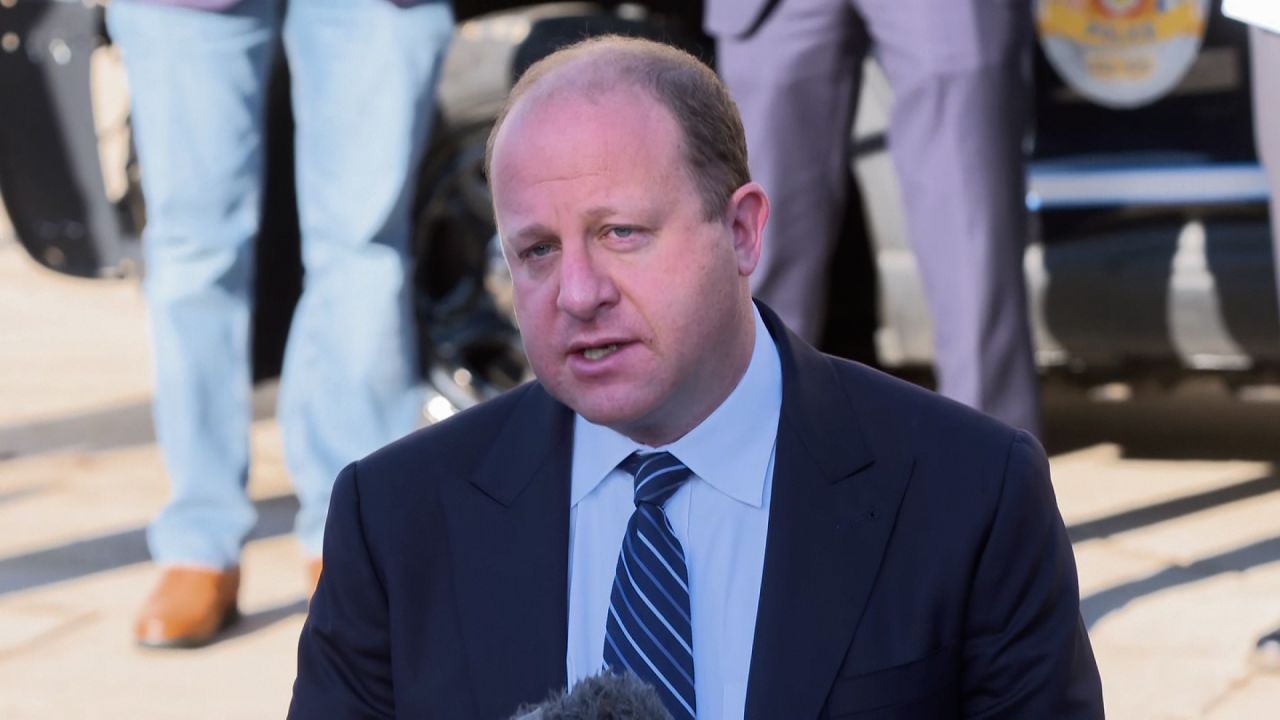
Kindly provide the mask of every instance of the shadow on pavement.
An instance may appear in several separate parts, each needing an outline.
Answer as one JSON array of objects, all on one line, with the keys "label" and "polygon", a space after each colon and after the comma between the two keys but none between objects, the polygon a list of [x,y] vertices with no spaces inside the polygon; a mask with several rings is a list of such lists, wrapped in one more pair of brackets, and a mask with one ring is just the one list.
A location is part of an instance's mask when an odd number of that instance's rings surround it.
[{"label": "shadow on pavement", "polygon": [[1222,505],[1252,498],[1272,492],[1280,491],[1280,477],[1274,474],[1263,477],[1192,495],[1186,496],[1072,525],[1067,528],[1072,543],[1101,538],[1186,516]]},{"label": "shadow on pavement", "polygon": [[[16,556],[0,559],[0,597],[10,594],[143,562],[150,560],[145,537],[145,528],[138,528],[85,539]],[[278,536],[291,532],[298,504],[294,495],[282,495],[257,501],[258,521],[249,539],[253,540]]]},{"label": "shadow on pavement", "polygon": [[[0,426],[0,462],[65,450],[92,452],[151,444],[156,442],[149,399],[132,403],[54,418],[4,426]],[[252,404],[252,420],[257,421],[271,417],[274,411],[276,394],[274,384],[268,383],[254,389]]]},{"label": "shadow on pavement", "polygon": [[[1175,498],[1069,526],[1067,531],[1073,543],[1103,538],[1199,513],[1221,505],[1253,499],[1280,490],[1280,402],[1245,402],[1225,392],[1206,387],[1192,387],[1190,392],[1144,395],[1122,402],[1095,402],[1078,393],[1045,393],[1045,445],[1051,456],[1101,444],[1118,444],[1123,458],[1171,460],[1238,460],[1272,462],[1273,468],[1269,475],[1186,496]],[[1081,598],[1081,613],[1090,629],[1104,618],[1140,598],[1229,572],[1237,572],[1280,560],[1280,535],[1182,565],[1170,565],[1150,575],[1095,592]]]},{"label": "shadow on pavement", "polygon": [[[1280,560],[1280,537],[1275,537],[1202,559],[1188,565],[1171,566],[1143,578],[1123,583],[1081,598],[1081,612],[1087,626],[1091,628],[1107,615],[1124,607],[1133,600],[1182,585],[1200,581],[1224,572],[1237,572]],[[1278,598],[1276,611],[1280,613],[1280,598]]]},{"label": "shadow on pavement", "polygon": [[1149,395],[1122,402],[1091,401],[1079,393],[1045,392],[1045,446],[1051,456],[1104,443],[1118,444],[1125,458],[1280,461],[1280,402],[1248,402],[1236,399],[1223,391],[1200,390],[1181,394]]},{"label": "shadow on pavement", "polygon": [[309,606],[305,599],[299,599],[295,601],[278,605],[255,612],[244,614],[239,621],[217,636],[217,642],[223,642],[257,632],[277,623],[284,621],[296,615],[306,615]]},{"label": "shadow on pavement", "polygon": [[68,449],[85,452],[99,451],[155,443],[149,402],[144,401],[121,406],[113,407],[46,420],[0,427],[0,461],[32,456]]}]

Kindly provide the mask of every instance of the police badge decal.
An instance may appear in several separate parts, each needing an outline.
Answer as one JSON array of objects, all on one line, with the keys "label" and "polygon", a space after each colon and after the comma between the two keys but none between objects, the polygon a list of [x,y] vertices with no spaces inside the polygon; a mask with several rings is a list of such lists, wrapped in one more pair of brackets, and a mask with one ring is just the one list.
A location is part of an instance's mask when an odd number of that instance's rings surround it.
[{"label": "police badge decal", "polygon": [[1203,40],[1210,0],[1036,0],[1036,29],[1049,62],[1071,87],[1089,100],[1108,107],[1129,108],[1145,105],[1162,97],[1178,84],[1194,62]]}]

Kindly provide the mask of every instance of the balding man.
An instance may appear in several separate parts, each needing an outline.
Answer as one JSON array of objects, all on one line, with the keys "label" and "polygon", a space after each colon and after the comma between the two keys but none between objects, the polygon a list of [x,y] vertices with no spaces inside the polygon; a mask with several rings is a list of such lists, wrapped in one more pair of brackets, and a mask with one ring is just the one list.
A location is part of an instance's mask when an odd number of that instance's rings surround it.
[{"label": "balding man", "polygon": [[519,706],[606,669],[633,673],[655,689],[676,718],[959,717],[1100,718],[1100,681],[1080,615],[1074,558],[1050,486],[1044,453],[1034,439],[956,403],[811,349],[750,295],[749,279],[759,259],[769,199],[749,177],[743,131],[734,104],[712,72],[686,53],[647,41],[607,37],[559,51],[528,69],[491,134],[488,162],[498,228],[512,277],[517,318],[537,380],[349,465],[337,481],[326,532],[325,569],[301,638],[291,717],[505,718]]}]

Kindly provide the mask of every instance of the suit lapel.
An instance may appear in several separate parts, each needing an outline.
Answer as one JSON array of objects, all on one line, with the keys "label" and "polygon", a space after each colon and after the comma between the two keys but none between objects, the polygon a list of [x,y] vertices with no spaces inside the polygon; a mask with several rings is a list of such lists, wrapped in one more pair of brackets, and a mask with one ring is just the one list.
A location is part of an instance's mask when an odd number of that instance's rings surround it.
[{"label": "suit lapel", "polygon": [[779,426],[764,569],[749,679],[746,716],[750,718],[817,717],[833,684],[870,593],[912,467],[908,455],[877,444],[874,456],[864,428],[829,360],[791,335],[767,307],[760,310],[777,344],[783,367],[783,403]]},{"label": "suit lapel", "polygon": [[506,717],[522,703],[539,701],[566,684],[568,518],[573,414],[535,384],[527,388],[502,429],[488,444],[489,454],[469,483],[455,483],[446,517],[450,518],[449,534],[462,637],[480,717]]}]

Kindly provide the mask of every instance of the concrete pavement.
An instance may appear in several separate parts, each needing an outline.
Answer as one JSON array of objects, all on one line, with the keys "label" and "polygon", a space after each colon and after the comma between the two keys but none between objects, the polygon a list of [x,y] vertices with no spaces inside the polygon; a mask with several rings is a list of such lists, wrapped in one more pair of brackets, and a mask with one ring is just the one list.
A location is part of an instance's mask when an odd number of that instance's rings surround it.
[{"label": "concrete pavement", "polygon": [[[165,499],[166,484],[148,416],[148,366],[140,291],[132,281],[85,281],[55,276],[30,262],[15,243],[0,238],[0,660],[0,716],[9,720],[44,718],[269,718],[282,716],[288,701],[297,633],[304,617],[302,555],[289,533],[293,509],[268,387],[259,391],[250,489],[260,508],[261,524],[244,557],[243,622],[222,641],[199,651],[144,651],[130,644],[130,618],[156,575],[146,559],[142,528]],[[1256,636],[1280,622],[1280,404],[1240,405],[1202,386],[1149,401],[1111,405],[1051,395],[1048,407],[1049,444],[1059,500],[1076,545],[1085,613],[1102,672],[1110,718],[1280,718],[1280,676],[1251,668],[1248,652]]]}]

